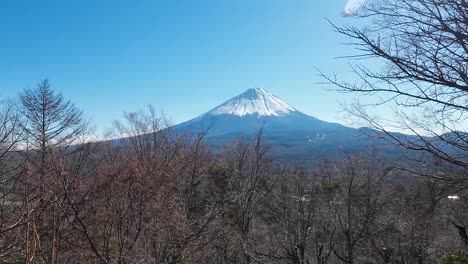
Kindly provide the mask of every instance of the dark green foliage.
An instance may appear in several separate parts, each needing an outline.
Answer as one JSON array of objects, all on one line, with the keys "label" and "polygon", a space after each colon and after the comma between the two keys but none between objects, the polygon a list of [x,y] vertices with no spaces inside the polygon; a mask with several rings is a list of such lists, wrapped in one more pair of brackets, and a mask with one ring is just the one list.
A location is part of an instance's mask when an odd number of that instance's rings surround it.
[{"label": "dark green foliage", "polygon": [[468,255],[462,252],[455,252],[453,253],[449,253],[443,256],[442,259],[442,263],[445,264],[468,264]]},{"label": "dark green foliage", "polygon": [[329,182],[324,182],[321,187],[324,192],[332,192],[340,188],[341,187],[341,183],[339,181],[333,180]]}]

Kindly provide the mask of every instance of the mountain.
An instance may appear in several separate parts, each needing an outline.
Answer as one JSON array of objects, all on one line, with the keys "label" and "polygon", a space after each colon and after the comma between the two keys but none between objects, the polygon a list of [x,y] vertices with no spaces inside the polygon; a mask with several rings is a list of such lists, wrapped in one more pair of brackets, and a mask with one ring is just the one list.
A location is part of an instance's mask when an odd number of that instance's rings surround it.
[{"label": "mountain", "polygon": [[216,147],[222,147],[240,137],[252,139],[261,128],[264,141],[272,146],[272,155],[279,160],[301,164],[317,157],[330,157],[346,153],[363,151],[368,147],[379,143],[374,140],[370,140],[364,135],[363,130],[347,127],[340,124],[323,121],[303,113],[266,90],[261,88],[252,88],[205,113],[193,119],[175,126],[176,131],[186,131],[206,133],[205,138],[209,143]]}]

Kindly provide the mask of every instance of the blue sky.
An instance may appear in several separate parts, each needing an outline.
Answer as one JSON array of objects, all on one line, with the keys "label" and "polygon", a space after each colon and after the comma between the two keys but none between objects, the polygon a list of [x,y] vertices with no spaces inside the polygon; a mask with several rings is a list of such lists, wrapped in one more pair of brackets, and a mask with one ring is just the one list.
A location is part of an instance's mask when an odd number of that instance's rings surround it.
[{"label": "blue sky", "polygon": [[351,97],[325,90],[322,81],[316,74],[314,66],[325,72],[335,72],[344,78],[352,78],[346,61],[334,57],[352,54],[353,50],[341,44],[347,40],[334,32],[325,17],[338,24],[357,23],[353,19],[341,15],[347,4],[346,0],[235,0],[152,0],[128,1],[115,0],[45,1],[5,0],[0,5],[0,98],[11,97],[25,88],[34,86],[37,81],[48,78],[56,90],[60,91],[84,110],[101,131],[111,126],[111,121],[119,118],[124,111],[132,111],[150,104],[163,111],[175,123],[185,121],[202,113],[249,88],[263,87],[298,109],[323,120],[345,122],[341,118],[339,102],[350,101]]}]

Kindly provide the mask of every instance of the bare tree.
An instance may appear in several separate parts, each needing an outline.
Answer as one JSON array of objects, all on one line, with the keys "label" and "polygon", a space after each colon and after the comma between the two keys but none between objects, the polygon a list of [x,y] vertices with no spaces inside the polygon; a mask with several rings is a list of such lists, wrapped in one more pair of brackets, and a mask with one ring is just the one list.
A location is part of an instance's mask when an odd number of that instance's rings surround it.
[{"label": "bare tree", "polygon": [[47,161],[50,157],[52,151],[58,147],[73,144],[86,129],[86,121],[82,115],[82,111],[77,108],[72,102],[66,101],[62,95],[51,89],[48,79],[37,84],[37,87],[30,89],[25,89],[19,96],[22,107],[22,111],[27,121],[25,128],[28,138],[29,149],[39,154],[39,166],[41,173],[45,173]]},{"label": "bare tree", "polygon": [[21,125],[23,121],[14,101],[9,100],[0,102],[0,261],[5,262],[11,262],[18,261],[20,258],[21,239],[18,238],[19,231],[26,221],[22,211],[21,201],[16,188],[21,176],[21,166],[24,160],[18,153],[23,132]]},{"label": "bare tree", "polygon": [[237,262],[248,263],[259,261],[257,259],[255,246],[258,245],[253,234],[257,220],[257,216],[261,208],[269,196],[275,181],[273,175],[274,166],[269,156],[269,146],[262,144],[262,131],[260,131],[252,143],[244,139],[239,139],[223,153],[223,162],[227,168],[229,177],[227,189],[227,210],[230,217],[228,223],[233,229],[232,238],[235,255],[237,255]]},{"label": "bare tree", "polygon": [[[326,191],[325,196],[332,214],[330,220],[333,221],[337,231],[335,247],[333,252],[339,261],[351,264],[365,262],[369,254],[365,251],[368,247],[369,238],[376,234],[377,218],[382,212],[384,208],[386,200],[383,194],[384,184],[391,170],[380,164],[371,164],[376,161],[362,157],[349,157],[344,160],[334,165],[322,167],[321,174],[323,178],[323,184]],[[374,166],[378,166],[382,169],[374,169]]]},{"label": "bare tree", "polygon": [[17,171],[18,167],[17,159],[13,158],[18,157],[12,153],[19,150],[20,144],[24,130],[21,127],[23,123],[19,110],[13,101],[7,101],[3,102],[0,102],[0,181],[2,185],[1,197],[4,198],[12,189],[17,179],[11,178],[16,175],[15,171]]},{"label": "bare tree", "polygon": [[208,169],[213,161],[210,150],[200,137],[175,132],[167,126],[167,122],[155,112],[151,105],[147,110],[125,113],[122,121],[115,122],[116,131],[119,138],[98,144],[93,157],[91,177],[85,180],[84,187],[86,195],[80,211],[73,215],[72,222],[86,244],[86,255],[93,260],[106,263],[132,263],[136,261],[164,263],[189,263],[206,262],[210,255],[202,251],[217,237],[217,229],[211,228],[220,210],[216,201],[212,201],[207,197],[209,193],[205,188]]},{"label": "bare tree", "polygon": [[[350,56],[361,60],[352,67],[360,82],[347,82],[322,74],[328,81],[337,86],[340,92],[362,94],[374,98],[372,105],[376,106],[391,105],[395,110],[395,119],[387,121],[369,113],[365,104],[357,103],[347,108],[351,114],[357,117],[367,125],[380,131],[385,139],[402,147],[422,153],[422,155],[409,154],[410,159],[415,159],[417,166],[410,165],[403,168],[415,175],[436,178],[447,182],[453,193],[467,187],[468,149],[468,106],[468,3],[464,0],[371,0],[356,14],[352,17],[361,19],[367,22],[364,27],[332,25],[337,32],[351,39],[350,44],[357,49],[358,55]],[[395,129],[412,135],[408,136],[389,132]],[[373,61],[373,67],[366,64],[361,61]],[[383,65],[383,68],[375,69],[375,65]],[[427,167],[433,168],[429,174]]]},{"label": "bare tree", "polygon": [[302,170],[296,169],[285,169],[275,175],[278,179],[278,185],[273,189],[272,194],[263,207],[264,210],[260,216],[263,221],[260,230],[267,230],[264,241],[269,241],[263,244],[263,252],[256,253],[263,256],[270,261],[275,260],[293,264],[304,264],[311,263],[326,264],[332,255],[333,245],[333,237],[336,229],[330,223],[330,216],[325,209],[320,184],[316,177]]},{"label": "bare tree", "polygon": [[[340,92],[364,94],[374,98],[372,105],[392,105],[396,107],[395,119],[389,122],[369,114],[364,104],[356,104],[348,109],[370,126],[386,133],[388,139],[397,144],[409,149],[428,153],[438,159],[465,168],[468,164],[467,109],[468,93],[468,4],[465,0],[374,0],[367,3],[353,18],[359,18],[366,22],[364,27],[332,25],[337,32],[352,40],[349,44],[357,48],[358,54],[350,57],[359,59],[352,69],[360,81],[345,82],[335,77],[322,75],[339,88]],[[415,137],[405,137],[390,133],[388,129],[411,133]],[[376,69],[376,65],[383,65],[383,69]],[[361,61],[372,61],[371,66]]]},{"label": "bare tree", "polygon": [[32,89],[25,89],[19,96],[22,112],[26,121],[23,127],[25,129],[27,148],[24,152],[27,157],[27,165],[24,170],[25,178],[23,186],[24,202],[28,216],[28,223],[26,232],[25,253],[26,263],[35,262],[38,258],[47,263],[58,263],[62,246],[63,230],[68,209],[64,194],[71,185],[71,181],[66,178],[69,173],[66,157],[78,148],[69,147],[87,130],[87,122],[82,116],[82,112],[73,103],[65,100],[63,96],[51,89],[48,81],[44,80]]}]

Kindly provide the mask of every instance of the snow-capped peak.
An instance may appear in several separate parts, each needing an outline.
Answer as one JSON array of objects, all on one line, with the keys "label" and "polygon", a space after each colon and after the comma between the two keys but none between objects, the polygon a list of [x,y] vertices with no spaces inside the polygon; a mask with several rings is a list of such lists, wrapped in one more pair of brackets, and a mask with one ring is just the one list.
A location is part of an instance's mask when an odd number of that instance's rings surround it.
[{"label": "snow-capped peak", "polygon": [[298,111],[293,107],[284,102],[263,88],[252,88],[239,95],[229,100],[205,114],[208,115],[221,115],[225,114],[241,116],[251,115],[264,116],[283,116],[292,112]]}]

